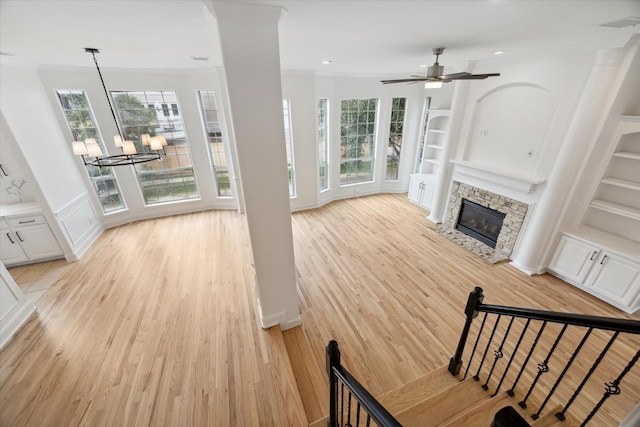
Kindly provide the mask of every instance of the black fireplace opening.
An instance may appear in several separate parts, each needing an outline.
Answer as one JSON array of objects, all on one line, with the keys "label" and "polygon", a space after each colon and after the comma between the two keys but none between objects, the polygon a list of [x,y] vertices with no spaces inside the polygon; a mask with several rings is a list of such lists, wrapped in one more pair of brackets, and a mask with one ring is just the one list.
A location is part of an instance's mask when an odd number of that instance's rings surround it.
[{"label": "black fireplace opening", "polygon": [[483,206],[463,198],[461,207],[456,226],[456,229],[469,236],[474,238],[494,249],[506,214]]}]

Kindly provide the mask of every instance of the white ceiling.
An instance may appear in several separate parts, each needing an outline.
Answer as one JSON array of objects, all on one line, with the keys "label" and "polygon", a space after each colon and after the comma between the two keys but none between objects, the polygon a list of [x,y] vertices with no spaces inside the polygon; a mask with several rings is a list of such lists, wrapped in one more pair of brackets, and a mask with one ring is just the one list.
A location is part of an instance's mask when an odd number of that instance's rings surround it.
[{"label": "white ceiling", "polygon": [[[505,56],[522,56],[583,47],[592,48],[619,47],[640,30],[640,26],[617,29],[598,25],[628,17],[640,17],[640,1],[547,0],[543,1],[508,0],[440,1],[390,1],[248,0],[243,2],[276,5],[288,10],[280,22],[281,61],[283,69],[314,70],[341,73],[376,74],[400,74],[423,72],[419,65],[433,63],[432,48],[442,46],[447,47],[440,64],[455,68],[464,67],[468,61],[488,59],[496,49],[506,51]],[[93,67],[92,59],[82,48],[95,47],[101,50],[98,60],[101,67],[202,69],[221,65],[216,21],[201,0],[164,1],[101,0],[0,0],[0,51],[14,55],[8,60],[29,64]],[[193,61],[192,56],[211,58],[208,62]],[[324,58],[333,61],[328,65],[319,64]]]}]

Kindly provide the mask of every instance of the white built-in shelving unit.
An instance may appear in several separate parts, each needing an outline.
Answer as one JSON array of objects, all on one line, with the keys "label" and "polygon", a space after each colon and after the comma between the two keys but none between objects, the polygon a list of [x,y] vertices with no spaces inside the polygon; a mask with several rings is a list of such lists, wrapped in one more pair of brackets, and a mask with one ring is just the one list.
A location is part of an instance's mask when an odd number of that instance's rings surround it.
[{"label": "white built-in shelving unit", "polygon": [[443,152],[447,142],[447,137],[450,113],[450,109],[429,109],[428,119],[423,138],[423,146],[422,155],[420,162],[419,172],[411,175],[410,179],[409,196],[409,200],[421,206],[426,209],[431,209],[432,201],[434,190],[437,184],[439,167],[442,168],[443,156]]},{"label": "white built-in shelving unit", "polygon": [[579,227],[564,232],[549,268],[555,274],[586,291],[630,313],[640,310],[640,116],[622,116],[619,121],[615,147]]}]

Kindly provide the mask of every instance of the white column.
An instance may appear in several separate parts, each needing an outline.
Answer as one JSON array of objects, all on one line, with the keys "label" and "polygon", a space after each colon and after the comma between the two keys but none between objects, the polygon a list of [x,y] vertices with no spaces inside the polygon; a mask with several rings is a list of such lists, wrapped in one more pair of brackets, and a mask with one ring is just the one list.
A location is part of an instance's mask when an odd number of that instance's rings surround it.
[{"label": "white column", "polygon": [[279,324],[284,329],[299,325],[300,319],[298,307],[292,234],[283,115],[278,33],[278,22],[283,12],[281,8],[259,5],[215,1],[208,2],[217,18],[231,117],[237,152],[240,179],[250,236],[257,283],[258,301],[262,326],[266,328]]}]

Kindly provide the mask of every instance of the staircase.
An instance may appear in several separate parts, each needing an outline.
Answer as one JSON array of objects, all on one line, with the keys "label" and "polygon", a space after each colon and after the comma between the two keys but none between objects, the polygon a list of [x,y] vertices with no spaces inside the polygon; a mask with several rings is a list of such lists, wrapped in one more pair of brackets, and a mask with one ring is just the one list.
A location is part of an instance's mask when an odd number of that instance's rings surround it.
[{"label": "staircase", "polygon": [[[549,427],[553,426],[576,427],[581,424],[570,416],[564,421],[558,420],[554,414],[562,408],[558,405],[554,410],[534,421],[529,417],[533,414],[519,407],[516,400],[504,392],[492,397],[477,382],[470,378],[461,381],[460,377],[451,375],[446,366],[442,367],[396,389],[379,396],[378,400],[396,419],[403,427],[425,427],[436,426],[467,427],[490,426],[496,413],[505,406],[512,406],[532,427]],[[324,417],[308,425],[312,427],[327,427],[328,417]],[[356,427],[354,410],[352,411],[351,423]],[[361,419],[360,425],[367,425]]]},{"label": "staircase", "polygon": [[[625,389],[624,377],[640,357],[640,350],[630,359],[617,353],[614,345],[619,336],[627,334],[640,334],[640,322],[488,305],[483,304],[482,289],[476,287],[469,297],[465,311],[467,317],[456,352],[450,363],[398,388],[373,398],[340,363],[340,354],[337,342],[331,341],[327,347],[327,370],[329,377],[331,423],[328,416],[310,423],[310,427],[367,426],[403,426],[408,427],[453,426],[457,427],[502,426],[617,426],[628,411],[622,414],[609,409],[606,404],[610,397],[618,398]],[[568,327],[585,329],[581,340],[566,338],[565,332]],[[465,347],[473,346],[468,362],[462,360]],[[472,322],[482,311],[484,315],[480,325]],[[630,388],[627,384],[627,399],[638,400],[638,396],[628,396]],[[515,418],[502,417],[506,413]]]}]

